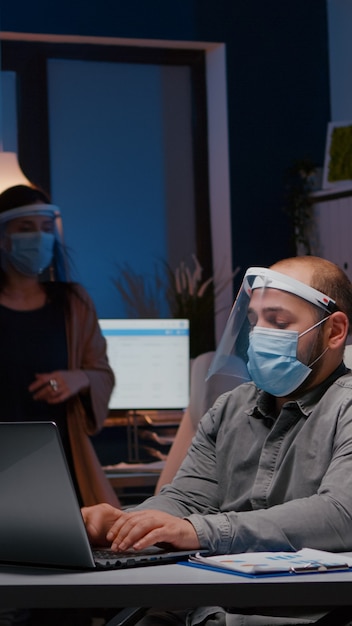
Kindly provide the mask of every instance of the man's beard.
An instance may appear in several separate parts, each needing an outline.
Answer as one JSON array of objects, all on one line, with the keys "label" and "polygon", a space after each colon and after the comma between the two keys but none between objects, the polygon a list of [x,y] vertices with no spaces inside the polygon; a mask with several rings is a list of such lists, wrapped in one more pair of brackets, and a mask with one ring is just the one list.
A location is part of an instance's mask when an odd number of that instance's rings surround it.
[{"label": "man's beard", "polygon": [[308,367],[311,366],[312,371],[300,386],[291,394],[292,396],[301,395],[305,390],[314,386],[314,382],[318,376],[323,366],[323,354],[325,349],[324,346],[322,329],[319,329],[318,335],[314,340],[311,346],[306,349],[304,354],[297,350],[297,358]]}]

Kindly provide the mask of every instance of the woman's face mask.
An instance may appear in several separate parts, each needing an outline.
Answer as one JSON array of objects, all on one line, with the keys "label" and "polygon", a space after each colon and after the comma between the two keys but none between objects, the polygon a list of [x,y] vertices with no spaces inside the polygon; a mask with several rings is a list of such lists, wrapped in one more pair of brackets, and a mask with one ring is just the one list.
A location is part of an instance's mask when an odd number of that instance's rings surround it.
[{"label": "woman's face mask", "polygon": [[9,235],[10,241],[10,250],[4,252],[6,258],[17,271],[27,276],[35,276],[41,274],[52,262],[55,237],[53,233],[39,231],[34,232],[13,233]]},{"label": "woman's face mask", "polygon": [[247,368],[252,379],[257,387],[277,397],[284,397],[289,395],[303,383],[311,372],[312,365],[325,354],[326,350],[310,365],[306,365],[297,359],[298,339],[330,318],[326,317],[300,334],[296,331],[275,329],[263,327],[254,327],[250,334],[249,341]]}]

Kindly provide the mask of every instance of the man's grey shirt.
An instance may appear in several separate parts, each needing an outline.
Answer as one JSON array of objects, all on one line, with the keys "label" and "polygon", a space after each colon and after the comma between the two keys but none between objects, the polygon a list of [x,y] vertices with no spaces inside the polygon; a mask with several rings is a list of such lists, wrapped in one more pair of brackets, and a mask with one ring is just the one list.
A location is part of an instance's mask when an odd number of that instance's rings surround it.
[{"label": "man's grey shirt", "polygon": [[158,495],[148,499],[138,509],[158,509],[187,519],[193,524],[202,547],[218,553],[267,550],[295,550],[306,547],[338,551],[352,551],[352,375],[342,364],[331,377],[321,385],[302,396],[298,401],[287,402],[276,419],[270,413],[275,400],[264,392],[258,391],[253,383],[246,383],[219,397],[213,406],[202,419],[187,456],[171,485],[166,485]]}]

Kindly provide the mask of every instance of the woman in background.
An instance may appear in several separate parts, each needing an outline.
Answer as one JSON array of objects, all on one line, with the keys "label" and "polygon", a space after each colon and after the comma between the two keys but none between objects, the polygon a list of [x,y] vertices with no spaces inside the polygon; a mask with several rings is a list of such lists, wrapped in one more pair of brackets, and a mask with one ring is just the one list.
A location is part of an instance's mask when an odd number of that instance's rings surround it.
[{"label": "woman in background", "polygon": [[88,505],[107,500],[118,505],[118,501],[101,468],[89,438],[102,427],[108,411],[108,403],[114,383],[114,377],[106,355],[106,343],[100,330],[94,305],[84,288],[69,279],[67,258],[63,244],[60,212],[40,189],[19,185],[5,190],[0,196],[0,392],[1,401],[0,421],[53,421],[57,424],[80,504]]}]

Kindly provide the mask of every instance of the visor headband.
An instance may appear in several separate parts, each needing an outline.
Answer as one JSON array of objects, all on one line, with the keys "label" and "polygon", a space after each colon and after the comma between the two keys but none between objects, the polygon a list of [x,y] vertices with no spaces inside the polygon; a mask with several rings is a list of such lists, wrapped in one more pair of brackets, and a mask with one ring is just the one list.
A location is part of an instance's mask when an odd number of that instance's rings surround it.
[{"label": "visor headband", "polygon": [[31,215],[40,215],[49,216],[55,218],[60,216],[60,211],[58,207],[51,204],[47,204],[32,204],[14,208],[0,213],[0,223],[4,223],[16,218],[25,217]]},{"label": "visor headband", "polygon": [[267,268],[254,267],[248,269],[244,278],[244,287],[248,296],[250,296],[253,290],[259,288],[269,288],[276,289],[290,293],[299,297],[330,313],[338,310],[335,301],[328,296],[310,286],[291,277]]}]

